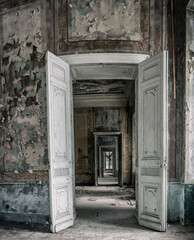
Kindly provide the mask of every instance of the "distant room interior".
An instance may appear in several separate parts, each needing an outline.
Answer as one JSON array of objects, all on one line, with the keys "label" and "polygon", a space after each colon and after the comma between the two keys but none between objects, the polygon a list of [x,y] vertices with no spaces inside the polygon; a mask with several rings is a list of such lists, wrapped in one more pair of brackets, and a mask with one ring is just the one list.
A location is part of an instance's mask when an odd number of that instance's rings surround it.
[{"label": "distant room interior", "polygon": [[72,67],[72,74],[74,78],[73,83],[74,115],[75,157],[75,178],[76,186],[118,185],[121,186],[125,185],[134,186],[135,173],[134,150],[135,141],[134,132],[135,94],[135,79],[137,72],[136,66],[125,65],[117,66],[109,65],[104,65],[84,66],[78,68]]},{"label": "distant room interior", "polygon": [[[89,66],[73,66],[71,69],[73,80],[74,127],[75,161],[76,207],[77,205],[78,219],[81,221],[86,218],[87,219],[94,215],[98,215],[97,221],[113,221],[113,226],[115,219],[119,219],[119,215],[125,208],[131,208],[126,216],[128,220],[129,216],[133,216],[132,222],[134,222],[135,201],[135,193],[134,189],[135,181],[135,169],[134,152],[135,138],[134,134],[135,98],[135,78],[137,74],[137,70],[136,66],[124,65],[97,64]],[[85,211],[89,214],[84,214]],[[126,225],[126,222],[121,223]]]}]

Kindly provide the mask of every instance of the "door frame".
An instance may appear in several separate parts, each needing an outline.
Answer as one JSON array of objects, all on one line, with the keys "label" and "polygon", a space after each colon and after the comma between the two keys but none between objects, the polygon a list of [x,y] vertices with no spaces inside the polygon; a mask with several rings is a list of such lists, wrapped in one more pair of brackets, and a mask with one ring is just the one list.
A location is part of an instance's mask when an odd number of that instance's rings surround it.
[{"label": "door frame", "polygon": [[94,64],[138,64],[143,61],[150,57],[150,55],[146,54],[126,53],[90,53],[88,54],[81,54],[63,55],[59,56],[59,57],[70,65],[70,69],[72,65]]},{"label": "door frame", "polygon": [[[61,58],[64,61],[68,63],[70,66],[70,70],[74,65],[93,64],[116,64],[114,65],[121,64],[132,64],[137,65],[143,61],[150,57],[150,55],[148,54],[128,53],[89,53],[87,54],[80,54],[62,55],[57,57]],[[73,118],[72,121],[72,137],[73,141],[72,146],[74,148],[74,131]],[[75,150],[76,149],[72,149],[73,161],[73,166],[75,170]],[[75,195],[73,192],[74,196],[74,216],[76,215],[75,206]],[[75,171],[73,173],[73,184],[75,187]],[[70,80],[72,83],[73,79],[73,78],[70,73]],[[73,101],[71,101],[71,105],[73,105]],[[120,182],[120,185],[122,185],[122,182]],[[73,109],[73,106],[70,107]],[[123,137],[122,135],[122,139],[123,141]]]},{"label": "door frame", "polygon": [[[90,64],[116,64],[114,65],[121,64],[132,64],[137,65],[143,61],[150,57],[151,56],[147,54],[129,53],[90,53],[86,54],[82,54],[62,55],[58,57],[62,59],[62,60],[66,62],[70,65],[70,70],[74,65],[79,66],[77,65]],[[73,80],[71,74],[70,77],[71,83]],[[73,131],[73,140],[74,138],[74,129]],[[75,164],[75,157],[74,158],[74,166]],[[73,156],[75,156],[75,155],[73,151]],[[122,181],[120,184],[122,185]],[[73,100],[72,103],[73,105]],[[74,147],[74,142],[73,145]]]},{"label": "door frame", "polygon": [[[93,132],[94,140],[94,163],[93,167],[94,177],[93,182],[94,180],[94,185],[97,186],[98,184],[98,164],[99,152],[100,154],[99,148],[96,147],[98,143],[98,138],[102,136],[106,137],[109,136],[118,137],[117,142],[117,151],[116,149],[117,154],[116,158],[118,158],[119,154],[121,157],[120,166],[118,166],[118,171],[119,169],[122,174],[123,171],[123,156],[122,151],[123,150],[119,149],[119,141],[120,143],[123,139],[123,134],[120,132]],[[118,173],[119,177],[119,185],[123,186],[122,185],[121,183],[124,181],[122,181],[123,177],[121,173]],[[100,147],[108,147],[107,145],[103,145]],[[100,156],[100,160],[101,162],[101,158]],[[111,146],[110,144],[109,148]],[[121,146],[120,146],[121,148],[123,147]]]},{"label": "door frame", "polygon": [[103,160],[105,160],[102,155],[103,155],[103,152],[106,151],[112,151],[114,155],[115,159],[113,163],[113,177],[115,177],[116,167],[116,166],[118,162],[117,159],[118,161],[117,156],[117,149],[115,145],[109,145],[111,146],[103,145],[105,146],[100,146],[99,149],[99,163],[101,163],[101,168],[99,172],[101,171],[101,174],[99,174],[103,177],[104,177],[104,173],[106,169],[106,162]]},{"label": "door frame", "polygon": [[[121,161],[120,165],[122,166],[123,158],[122,154],[119,155],[119,152],[122,153],[122,152],[119,148],[119,140],[122,136],[122,133],[120,132],[95,132],[93,133],[94,137],[94,163],[93,168],[94,176],[95,176],[93,180],[94,181],[94,185],[97,186],[98,184],[98,179],[99,177],[103,177],[101,172],[102,164],[102,149],[107,149],[111,148],[115,149],[115,170],[118,170],[119,171],[119,156],[121,157]],[[115,144],[107,145],[98,145],[98,141],[99,137],[110,137],[108,136],[117,137],[116,142]],[[119,175],[119,173],[118,171],[117,175]],[[99,171],[99,175],[98,173]],[[115,173],[114,174],[115,176]]]}]

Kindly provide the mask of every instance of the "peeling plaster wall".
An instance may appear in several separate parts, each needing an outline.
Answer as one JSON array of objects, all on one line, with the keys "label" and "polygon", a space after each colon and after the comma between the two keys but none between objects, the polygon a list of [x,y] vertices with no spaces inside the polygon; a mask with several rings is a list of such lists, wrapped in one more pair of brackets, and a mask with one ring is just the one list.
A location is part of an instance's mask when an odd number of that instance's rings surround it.
[{"label": "peeling plaster wall", "polygon": [[[6,183],[27,183],[34,184],[34,192],[39,188],[38,183],[46,188],[48,184],[48,167],[46,125],[45,55],[45,51],[49,49],[58,54],[97,52],[133,52],[155,54],[162,50],[162,8],[163,1],[157,0],[140,0],[136,1],[120,0],[86,0],[82,1],[78,0],[57,1],[47,0],[43,1],[21,0],[11,0],[1,4],[0,25],[0,57],[1,76],[0,93],[0,178],[1,188],[7,188]],[[174,0],[175,45],[176,73],[176,84],[177,98],[173,99],[172,59],[171,8],[171,1],[167,0],[168,6],[168,39],[169,61],[169,173],[170,181],[193,183],[193,124],[193,47],[193,22],[188,20],[188,25],[191,31],[187,36],[187,52],[186,87],[185,84],[185,31],[186,7],[188,0],[178,2]],[[189,213],[193,210],[192,206],[193,196],[193,185],[189,184],[188,191],[178,191],[184,204],[184,208],[180,207],[180,219],[191,224],[193,220]],[[48,191],[45,189],[45,198],[41,198],[45,205],[48,198]],[[17,213],[24,213],[23,209],[19,212],[18,208],[13,206]],[[4,193],[5,198],[10,201],[11,197]],[[111,24],[114,17],[117,21],[115,25]],[[173,202],[173,193],[168,200]],[[21,198],[16,199],[20,201],[24,197],[21,193]],[[0,207],[5,210],[5,203]],[[127,25],[127,17],[131,22]],[[186,128],[186,135],[184,135],[184,128]],[[176,213],[170,215],[175,218]],[[186,149],[183,142],[186,141]],[[116,10],[120,11],[119,16]],[[55,18],[55,28],[53,22]],[[16,5],[21,7],[14,8]],[[186,119],[184,114],[186,111]]]},{"label": "peeling plaster wall", "polygon": [[158,0],[137,0],[133,1],[125,0],[69,0],[65,1],[61,0],[57,0],[55,4],[56,10],[56,25],[55,46],[58,54],[93,52],[117,52],[121,51],[128,52],[137,52],[154,54],[160,52],[162,48],[162,1]]},{"label": "peeling plaster wall", "polygon": [[48,189],[48,185],[36,184],[0,184],[0,220],[12,221],[23,222],[29,222],[44,223],[49,221],[49,212]]},{"label": "peeling plaster wall", "polygon": [[[26,187],[30,189],[32,184],[34,189],[29,196],[33,203],[36,199],[35,195],[39,188],[39,183],[43,187],[48,187],[48,158],[47,154],[46,109],[45,70],[45,51],[49,49],[54,53],[66,53],[101,52],[108,51],[112,52],[119,51],[149,53],[152,45],[152,53],[157,52],[161,49],[161,29],[150,37],[150,32],[155,33],[154,22],[161,27],[161,17],[157,18],[161,13],[161,5],[159,0],[156,0],[157,4],[153,4],[151,21],[153,21],[153,27],[150,29],[150,15],[149,1],[145,0],[130,1],[126,0],[118,0],[100,1],[96,0],[72,1],[73,0],[66,1],[60,0],[56,1],[48,0],[39,1],[25,0],[11,0],[0,3],[0,30],[2,34],[0,36],[0,62],[1,74],[0,97],[0,177],[1,189],[6,189],[7,193],[2,195],[4,199],[1,208],[5,210],[6,206],[5,202],[10,202],[13,196],[8,190],[9,186],[14,183],[26,183],[20,186],[22,190]],[[15,220],[17,220],[16,214],[27,214],[24,209],[16,206],[17,202],[23,203],[23,190],[19,191],[20,195],[15,191],[16,201],[10,203],[11,209],[15,209]],[[47,204],[48,198],[48,191],[45,190],[45,197],[41,198],[42,204]],[[84,23],[84,30],[81,25],[77,25],[77,19],[82,19]],[[30,209],[38,209],[36,203]],[[116,20],[113,28],[112,23],[113,19]],[[48,215],[48,208],[44,213]],[[31,211],[30,216],[27,218],[30,222]],[[125,141],[129,143],[126,136]],[[73,8],[68,4],[71,3]],[[128,169],[129,165],[124,168]],[[53,22],[55,19],[55,27]],[[48,29],[47,33],[44,29]],[[68,38],[68,30],[70,34]],[[33,221],[37,221],[34,217]]]},{"label": "peeling plaster wall", "polygon": [[46,1],[26,2],[17,7],[8,9],[9,7],[17,5],[20,1],[14,4],[10,0],[10,5],[7,10],[6,5],[1,9],[0,16],[0,57],[1,76],[0,99],[0,183],[0,218],[4,220],[41,222],[48,221],[49,215],[48,165],[47,140],[47,124],[46,91],[45,58],[46,44]]},{"label": "peeling plaster wall", "polygon": [[193,49],[193,33],[194,31],[192,19],[194,19],[194,1],[183,0],[180,5],[177,1],[173,1],[174,5],[174,27],[175,33],[174,37],[175,45],[175,64],[176,98],[174,98],[173,93],[174,89],[172,71],[172,41],[173,37],[171,31],[172,25],[171,1],[168,1],[168,38],[169,60],[169,129],[170,147],[169,156],[169,176],[170,180],[168,188],[168,221],[179,221],[183,224],[194,224],[194,210],[193,206],[194,198],[194,189],[193,185],[194,181],[193,154],[194,156],[193,147],[193,122],[194,114],[193,94],[194,90],[193,85],[194,54]]},{"label": "peeling plaster wall", "polygon": [[110,0],[92,1],[94,0],[87,1],[77,0],[79,1],[69,0],[68,3],[68,11],[69,15],[68,30],[69,41],[89,40],[104,39],[113,39],[129,40],[142,41],[142,35],[140,27],[140,0],[133,1],[127,0]]},{"label": "peeling plaster wall", "polygon": [[125,90],[128,88],[132,89],[131,91],[133,91],[132,85],[133,85],[133,81],[129,81],[129,84],[127,81],[117,80],[93,80],[95,81],[89,80],[90,81],[83,80],[85,81],[81,80],[79,81],[75,81],[77,82],[73,83],[73,91],[74,95],[88,94],[105,93],[112,93],[114,94],[119,93],[124,94]]},{"label": "peeling plaster wall", "polygon": [[3,165],[5,171],[17,174],[28,172],[32,173],[37,170],[48,170],[47,138],[46,125],[46,91],[45,86],[46,82],[45,75],[45,50],[46,48],[43,37],[45,33],[43,32],[42,23],[45,13],[41,3],[32,5],[6,11],[1,14],[1,29],[3,34],[1,36],[2,51],[1,84],[2,89],[0,122],[4,137],[4,148],[1,153],[4,160]]}]

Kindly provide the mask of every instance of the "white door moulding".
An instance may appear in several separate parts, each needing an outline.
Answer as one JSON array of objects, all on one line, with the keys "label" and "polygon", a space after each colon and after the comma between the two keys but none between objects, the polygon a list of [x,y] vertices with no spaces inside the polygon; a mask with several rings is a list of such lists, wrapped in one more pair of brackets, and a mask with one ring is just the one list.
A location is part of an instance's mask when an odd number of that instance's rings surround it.
[{"label": "white door moulding", "polygon": [[90,64],[108,63],[115,64],[138,64],[143,61],[150,57],[148,54],[144,54],[128,53],[91,53],[87,54],[83,54],[65,55],[59,56],[60,58],[66,62],[71,65]]}]

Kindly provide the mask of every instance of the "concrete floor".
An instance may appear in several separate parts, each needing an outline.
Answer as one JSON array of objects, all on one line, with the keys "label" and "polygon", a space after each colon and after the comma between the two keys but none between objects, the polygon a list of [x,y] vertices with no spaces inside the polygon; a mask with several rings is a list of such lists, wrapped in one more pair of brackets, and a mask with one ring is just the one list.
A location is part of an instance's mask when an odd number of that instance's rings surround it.
[{"label": "concrete floor", "polygon": [[48,225],[43,226],[37,225],[6,223],[0,223],[0,240],[26,240],[24,239],[33,240],[68,240],[72,239],[79,240],[95,239],[96,240],[106,239],[108,240],[113,239],[148,240],[162,240],[166,239],[171,240],[194,240],[194,228],[182,226],[178,224],[172,224],[168,225],[168,229],[166,233],[161,233],[147,229],[138,225],[134,217],[135,207],[134,193],[133,189],[114,187],[106,187],[103,186],[99,187],[76,187],[77,218],[74,226],[67,229],[56,234],[49,233],[48,229]]},{"label": "concrete floor", "polygon": [[116,177],[106,177],[102,178],[98,178],[98,185],[105,186],[111,186],[118,185],[118,178]]}]

